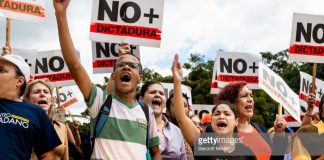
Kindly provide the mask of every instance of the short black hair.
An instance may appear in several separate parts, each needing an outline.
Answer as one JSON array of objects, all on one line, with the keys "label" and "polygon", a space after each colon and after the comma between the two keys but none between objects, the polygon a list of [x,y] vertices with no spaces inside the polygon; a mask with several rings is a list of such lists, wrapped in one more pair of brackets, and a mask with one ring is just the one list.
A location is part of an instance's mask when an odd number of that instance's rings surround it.
[{"label": "short black hair", "polygon": [[[171,105],[171,101],[174,96],[174,94],[172,93],[167,100],[166,105],[167,110],[170,110]],[[186,100],[189,105],[189,97],[186,95],[188,94],[182,93],[182,95]]]},{"label": "short black hair", "polygon": [[203,111],[200,111],[198,115],[199,119],[202,119],[202,117],[204,113],[209,114],[209,111],[205,110],[201,110]]}]

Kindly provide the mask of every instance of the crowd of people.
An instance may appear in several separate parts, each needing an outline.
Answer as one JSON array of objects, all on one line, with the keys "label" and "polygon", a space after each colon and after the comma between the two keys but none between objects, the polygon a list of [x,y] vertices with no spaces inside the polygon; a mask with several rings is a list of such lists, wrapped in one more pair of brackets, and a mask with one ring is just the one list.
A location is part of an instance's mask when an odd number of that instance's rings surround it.
[{"label": "crowd of people", "polygon": [[[55,101],[52,94],[53,89],[50,83],[45,79],[34,80],[30,82],[30,67],[21,56],[10,54],[10,49],[5,48],[4,53],[0,58],[0,140],[2,144],[0,148],[0,159],[53,159],[57,160],[80,159],[106,159],[153,160],[163,159],[167,160],[232,159],[246,160],[255,159],[261,160],[278,159],[324,159],[324,138],[322,134],[324,130],[324,95],[320,100],[318,116],[319,120],[315,121],[312,117],[315,100],[315,92],[310,93],[307,98],[308,108],[301,127],[295,133],[286,124],[285,118],[281,114],[277,114],[272,128],[268,131],[261,125],[250,120],[254,114],[254,103],[252,91],[245,82],[232,82],[225,86],[216,97],[215,105],[210,114],[200,115],[189,115],[190,107],[187,96],[182,93],[181,85],[183,74],[178,55],[175,55],[172,67],[174,90],[168,99],[165,95],[163,85],[158,82],[144,82],[137,97],[136,87],[143,81],[142,66],[139,58],[130,53],[130,45],[126,43],[120,44],[119,54],[109,81],[106,90],[103,90],[92,83],[90,77],[81,63],[76,53],[69,30],[66,14],[69,0],[53,0],[57,22],[60,45],[64,59],[72,75],[84,98],[90,113],[90,132],[91,142],[89,156],[84,154],[78,129],[78,123],[73,120],[72,127],[73,133],[65,120],[56,115],[60,105],[55,110]],[[210,155],[204,155],[196,151],[197,140],[208,133],[220,139],[225,139],[230,141],[221,141],[213,146],[221,149],[216,150]],[[239,142],[232,141],[239,138]],[[311,137],[306,133],[312,133]]]}]

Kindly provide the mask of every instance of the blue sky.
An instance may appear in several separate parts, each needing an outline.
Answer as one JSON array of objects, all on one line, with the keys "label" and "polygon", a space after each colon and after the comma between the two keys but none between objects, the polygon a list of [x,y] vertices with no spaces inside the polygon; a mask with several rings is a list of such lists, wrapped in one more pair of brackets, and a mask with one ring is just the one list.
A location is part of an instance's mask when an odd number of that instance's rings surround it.
[{"label": "blue sky", "polygon": [[[289,48],[293,12],[324,15],[324,0],[213,0],[165,0],[163,20],[162,37],[161,48],[143,47],[140,48],[142,62],[144,67],[148,67],[153,69],[164,75],[171,75],[170,67],[174,53],[179,53],[182,62],[186,61],[191,53],[200,53],[205,55],[209,59],[214,59],[217,50],[258,53],[264,51],[277,52]],[[20,21],[12,21],[11,47],[15,48],[36,49],[40,51],[54,49],[59,49],[59,44],[52,0],[45,0],[46,6],[46,21],[42,24],[36,24]],[[89,39],[89,31],[92,1],[90,0],[71,0],[68,12],[71,34],[76,47],[80,52],[82,62],[95,83],[103,83],[103,77],[106,75],[92,75],[91,56],[91,43]],[[5,45],[5,19],[0,17],[0,22],[1,26],[0,31],[2,38],[0,38],[0,44]]]}]

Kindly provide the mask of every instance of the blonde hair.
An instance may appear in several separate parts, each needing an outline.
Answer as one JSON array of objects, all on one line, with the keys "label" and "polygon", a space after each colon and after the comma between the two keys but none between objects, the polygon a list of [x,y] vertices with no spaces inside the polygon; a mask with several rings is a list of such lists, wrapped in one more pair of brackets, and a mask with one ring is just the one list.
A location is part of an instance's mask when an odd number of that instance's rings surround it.
[{"label": "blonde hair", "polygon": [[53,92],[53,88],[49,80],[47,78],[45,79],[40,79],[34,80],[27,85],[24,96],[24,100],[28,101],[30,97],[30,94],[34,85],[39,83],[44,85],[45,86],[49,89],[51,96],[51,102],[52,102],[49,109],[48,114],[48,116],[51,121],[54,120],[55,115],[55,111],[54,100],[52,93]]}]

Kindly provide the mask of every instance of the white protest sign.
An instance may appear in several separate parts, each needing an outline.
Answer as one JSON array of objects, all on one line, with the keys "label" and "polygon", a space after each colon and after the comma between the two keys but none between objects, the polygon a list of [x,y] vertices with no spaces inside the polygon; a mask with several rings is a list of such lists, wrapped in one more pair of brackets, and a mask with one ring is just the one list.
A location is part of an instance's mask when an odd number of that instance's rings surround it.
[{"label": "white protest sign", "polygon": [[[74,79],[69,71],[67,66],[64,60],[61,50],[52,50],[50,51],[46,51],[38,52],[36,56],[36,60],[33,64],[32,62],[32,67],[35,68],[33,73],[34,79],[38,79],[47,78],[54,84],[58,87],[74,85],[75,83]],[[79,51],[76,51],[78,55],[79,55]]]},{"label": "white protest sign", "polygon": [[297,94],[286,84],[284,80],[265,65],[264,64],[260,62],[259,65],[259,87],[262,89],[277,102],[281,104],[288,113],[292,116],[299,122],[301,122],[300,117],[300,111],[299,98]]},{"label": "white protest sign", "polygon": [[291,37],[289,52],[289,60],[294,61],[304,62],[319,63],[324,63],[324,16],[316,15],[303,14],[299,13],[294,13],[293,18]]},{"label": "white protest sign", "polygon": [[[312,76],[306,73],[302,72],[300,72],[300,95],[299,93],[300,102],[301,106],[305,107],[307,109],[308,106],[306,101],[306,97],[309,92],[309,87],[312,82]],[[318,110],[319,105],[321,97],[322,97],[324,90],[324,83],[322,80],[318,79],[317,78],[315,83],[316,89],[316,98],[315,107],[313,112],[317,112]]]},{"label": "white protest sign", "polygon": [[12,48],[11,53],[17,55],[18,55],[24,58],[27,64],[29,64],[31,73],[31,79],[32,81],[32,76],[34,72],[34,68],[32,66],[31,68],[32,64],[33,63],[37,60],[36,59],[37,50],[33,49],[24,49]]},{"label": "white protest sign", "polygon": [[0,16],[12,19],[21,20],[31,22],[39,23],[44,21],[45,19],[45,1],[43,0],[0,0]]},{"label": "white protest sign", "polygon": [[[93,67],[93,72],[94,74],[99,73],[111,73],[113,72],[113,68],[118,57],[119,44],[113,43],[108,43],[92,42],[92,53],[93,63],[92,61]],[[131,44],[131,53],[135,55],[136,57],[140,58],[140,55],[139,46],[132,46]]]},{"label": "white protest sign", "polygon": [[221,89],[218,87],[217,76],[217,64],[216,62],[217,60],[214,61],[213,73],[211,85],[211,88],[210,93],[213,94],[217,94],[219,93]]},{"label": "white protest sign", "polygon": [[[303,119],[305,115],[305,113],[308,107],[306,100],[306,97],[310,90],[310,86],[312,81],[312,76],[306,73],[302,72],[300,72],[300,90],[299,97],[301,108],[301,119]],[[320,98],[322,97],[324,89],[324,83],[322,80],[318,79],[316,79],[316,99],[315,106],[313,110],[313,114],[318,112],[318,107],[320,102]],[[287,126],[292,127],[300,127],[300,123],[297,122],[293,117],[289,115],[285,115],[285,118],[287,122]]]},{"label": "white protest sign", "polygon": [[90,40],[94,41],[105,42],[117,43],[126,42],[130,44],[157,47],[159,47],[162,35],[162,24],[163,16],[164,0],[114,0],[93,0],[92,9],[91,23],[90,30]]},{"label": "white protest sign", "polygon": [[[75,104],[79,101],[78,98],[77,99],[75,92],[77,91],[74,91],[73,87],[69,86],[70,87],[63,87],[59,89],[60,103],[61,107],[66,108],[71,106]],[[56,92],[55,90],[53,95],[55,95],[54,98],[57,99],[56,96]]]},{"label": "white protest sign", "polygon": [[[289,127],[300,127],[301,125],[301,123],[296,120],[290,115],[287,113],[286,112],[284,116],[287,123],[286,126]],[[302,115],[300,116],[301,120],[304,118],[304,115]]]},{"label": "white protest sign", "polygon": [[218,87],[222,88],[223,87],[227,84],[233,81],[243,81],[247,83],[249,88],[252,89],[259,89],[258,84],[258,76],[259,76],[258,72],[259,68],[258,64],[261,60],[261,56],[249,53],[232,52],[228,52],[218,51],[217,54],[216,65],[217,63],[217,77]]},{"label": "white protest sign", "polygon": [[[172,93],[173,95],[174,84],[172,83],[161,83],[164,88],[165,95],[167,99],[169,98]],[[188,96],[189,100],[188,100],[190,105],[192,105],[192,100],[191,89],[192,91],[191,87],[184,85],[182,85],[182,92]]]}]

